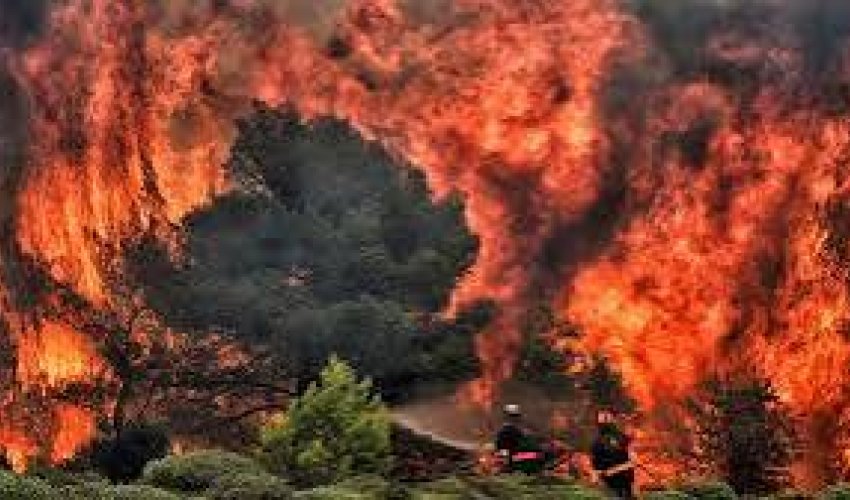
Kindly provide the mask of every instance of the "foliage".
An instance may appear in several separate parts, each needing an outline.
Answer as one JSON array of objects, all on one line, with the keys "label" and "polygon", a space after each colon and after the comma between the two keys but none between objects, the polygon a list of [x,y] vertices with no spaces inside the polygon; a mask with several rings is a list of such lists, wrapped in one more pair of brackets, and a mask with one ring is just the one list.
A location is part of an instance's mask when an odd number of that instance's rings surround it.
[{"label": "foliage", "polygon": [[650,491],[643,495],[643,500],[694,500],[688,493],[673,489],[663,489],[665,490]]},{"label": "foliage", "polygon": [[178,496],[169,492],[147,485],[120,485],[112,487],[112,492],[114,500],[179,500]]},{"label": "foliage", "polygon": [[212,450],[208,450],[176,456],[172,456],[150,463],[145,469],[142,479],[142,483],[171,491],[186,492],[202,492],[214,486],[219,479],[235,474],[252,474],[261,475],[265,472],[260,464],[247,457],[234,453]]},{"label": "foliage", "polygon": [[148,272],[151,303],[175,325],[202,332],[217,325],[250,345],[269,345],[300,382],[314,380],[330,354],[337,353],[386,390],[409,383],[428,360],[421,358],[416,343],[447,303],[456,280],[471,263],[476,250],[476,241],[463,225],[463,207],[455,196],[434,204],[422,175],[401,165],[380,148],[367,143],[347,125],[330,119],[303,125],[295,114],[262,109],[241,124],[230,167],[242,188],[186,219],[188,266],[166,272]]},{"label": "foliage", "polygon": [[850,500],[850,484],[844,483],[840,484],[834,485],[821,492],[818,496],[819,499],[824,500]]},{"label": "foliage", "polygon": [[19,476],[9,472],[0,471],[0,497],[4,500],[51,500],[55,499],[54,492],[49,484],[37,478],[31,477]]},{"label": "foliage", "polygon": [[297,500],[384,500],[371,494],[355,491],[342,486],[324,486],[302,491],[295,494],[293,498]]},{"label": "foliage", "polygon": [[676,489],[690,496],[699,500],[735,500],[738,496],[731,486],[723,482],[706,480],[693,480],[680,483],[676,485]]},{"label": "foliage", "polygon": [[461,478],[455,477],[416,487],[411,493],[411,499],[416,500],[472,500],[483,498],[498,500],[602,500],[606,497],[603,493],[556,479],[552,479],[519,475],[507,475],[487,478]]},{"label": "foliage", "polygon": [[792,489],[788,489],[772,495],[769,498],[773,500],[812,500],[818,497],[811,493],[806,492]]},{"label": "foliage", "polygon": [[686,405],[696,425],[696,440],[692,454],[694,469],[705,476],[724,478],[738,494],[765,494],[781,490],[790,482],[789,467],[795,455],[797,443],[794,421],[782,404],[768,381],[753,377],[708,380]]},{"label": "foliage", "polygon": [[270,474],[248,473],[230,473],[215,479],[211,487],[203,495],[210,500],[288,500],[292,498],[292,488],[283,480]]},{"label": "foliage", "polygon": [[362,476],[350,478],[333,485],[319,487],[297,493],[295,498],[314,500],[348,499],[353,500],[406,500],[410,497],[405,487],[392,484],[377,476]]},{"label": "foliage", "polygon": [[266,355],[261,348],[242,345],[219,332],[208,331],[194,338],[174,331],[149,307],[147,293],[140,281],[146,267],[143,263],[157,262],[165,251],[152,232],[118,243],[98,240],[98,259],[111,300],[106,308],[95,304],[65,283],[60,283],[44,273],[47,264],[34,263],[33,273],[41,277],[33,293],[41,297],[37,302],[39,314],[84,333],[109,371],[109,377],[94,384],[84,383],[75,384],[62,393],[62,397],[90,408],[104,408],[104,414],[98,415],[107,437],[92,453],[104,460],[103,468],[114,480],[125,481],[133,478],[148,457],[142,456],[168,446],[157,434],[139,430],[145,422],[158,421],[166,423],[170,433],[191,435],[212,429],[241,429],[236,423],[286,400],[291,389],[281,363]]},{"label": "foliage", "polygon": [[477,490],[494,499],[501,500],[552,500],[563,499],[586,500],[601,500],[606,497],[598,491],[591,490],[553,478],[521,475],[504,475],[487,478],[470,480],[471,484],[475,486]]},{"label": "foliage", "polygon": [[158,426],[142,425],[134,425],[124,430],[120,436],[111,438],[102,438],[93,442],[75,461],[79,463],[86,462],[114,482],[126,482],[133,481],[139,478],[149,462],[165,457],[169,451],[170,443],[166,429]]},{"label": "foliage", "polygon": [[378,398],[373,396],[370,381],[358,381],[355,372],[346,364],[334,356],[322,372],[320,384],[314,384],[299,398],[293,401],[288,412],[264,428],[262,438],[263,458],[272,470],[305,485],[331,484],[357,474],[381,474],[387,471],[391,463],[390,423],[387,410]]},{"label": "foliage", "polygon": [[87,470],[85,471],[67,470],[62,468],[40,465],[31,465],[26,472],[27,476],[41,480],[53,487],[75,486],[90,483],[99,483],[108,484],[107,479],[95,472]]},{"label": "foliage", "polygon": [[623,414],[633,413],[637,408],[637,403],[626,391],[621,374],[613,370],[607,359],[600,357],[596,357],[591,360],[589,368],[583,375],[582,385],[589,394],[591,400],[595,406]]}]

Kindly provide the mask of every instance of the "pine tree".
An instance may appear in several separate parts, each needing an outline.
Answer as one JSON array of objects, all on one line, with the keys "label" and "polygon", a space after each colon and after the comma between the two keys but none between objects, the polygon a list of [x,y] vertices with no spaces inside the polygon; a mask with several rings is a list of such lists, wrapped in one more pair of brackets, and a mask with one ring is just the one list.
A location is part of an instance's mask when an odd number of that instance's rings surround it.
[{"label": "pine tree", "polygon": [[263,429],[262,440],[263,457],[270,468],[303,485],[331,484],[357,474],[383,474],[389,469],[391,456],[390,421],[386,407],[373,393],[370,380],[358,381],[354,370],[334,356],[321,374],[319,383],[313,385],[300,397],[293,401],[288,411]]},{"label": "pine tree", "polygon": [[778,491],[789,484],[789,468],[796,454],[798,441],[796,437],[794,420],[783,405],[769,382],[758,378],[747,377],[743,378],[714,378],[705,383],[693,398],[689,399],[687,407],[695,425],[695,440],[692,452],[693,466],[699,473],[724,479],[740,494],[763,494]]}]

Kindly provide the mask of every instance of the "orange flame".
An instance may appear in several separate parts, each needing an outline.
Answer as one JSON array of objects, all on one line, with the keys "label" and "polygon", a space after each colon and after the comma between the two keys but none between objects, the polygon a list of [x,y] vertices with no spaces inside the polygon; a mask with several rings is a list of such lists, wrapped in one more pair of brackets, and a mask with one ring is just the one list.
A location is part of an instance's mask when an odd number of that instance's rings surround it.
[{"label": "orange flame", "polygon": [[[296,107],[306,118],[334,114],[424,170],[437,197],[458,191],[465,197],[467,223],[481,240],[477,260],[455,289],[451,312],[484,297],[498,302],[502,316],[477,342],[485,377],[470,392],[484,402],[510,373],[522,339],[517,328],[529,301],[551,298],[557,312],[584,333],[580,343],[554,343],[605,354],[625,377],[627,387],[648,413],[685,395],[711,371],[750,364],[770,378],[788,404],[804,416],[833,411],[847,421],[848,315],[845,206],[850,192],[844,165],[850,154],[850,115],[810,88],[801,47],[786,30],[781,6],[770,41],[729,31],[708,38],[699,57],[752,79],[746,84],[723,82],[723,76],[678,74],[639,18],[616,0],[460,0],[443,4],[446,11],[427,16],[404,1],[349,0],[334,23],[333,51],[315,31],[300,29],[286,12],[259,0],[164,7],[155,2],[93,0],[89,9],[75,0],[55,8],[45,40],[20,55],[18,77],[30,96],[34,133],[30,163],[17,196],[16,237],[23,251],[49,264],[52,274],[100,304],[109,302],[92,237],[115,241],[160,224],[172,223],[229,187],[223,165],[234,133],[232,123],[251,98]],[[86,376],[81,363],[92,354],[78,334],[45,332],[23,334],[19,355],[23,380],[44,376],[52,385]],[[828,77],[847,86],[847,49]]]}]

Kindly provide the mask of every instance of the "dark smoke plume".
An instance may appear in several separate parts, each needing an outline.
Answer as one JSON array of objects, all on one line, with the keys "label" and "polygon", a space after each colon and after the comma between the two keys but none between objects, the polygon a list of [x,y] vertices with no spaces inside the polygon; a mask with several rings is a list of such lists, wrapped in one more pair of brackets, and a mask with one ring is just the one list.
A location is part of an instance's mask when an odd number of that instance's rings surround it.
[{"label": "dark smoke plume", "polygon": [[25,44],[38,34],[44,26],[48,5],[48,0],[0,0],[0,46],[20,46]]},{"label": "dark smoke plume", "polygon": [[[18,181],[22,171],[28,142],[27,129],[28,116],[24,93],[19,86],[12,69],[14,54],[36,39],[45,25],[48,8],[48,0],[0,0],[0,289],[9,289],[14,272],[10,269],[15,260],[11,255],[15,253],[12,231],[14,202]],[[0,295],[0,312],[8,306],[3,303],[10,298]],[[4,319],[0,313],[0,323]]]}]

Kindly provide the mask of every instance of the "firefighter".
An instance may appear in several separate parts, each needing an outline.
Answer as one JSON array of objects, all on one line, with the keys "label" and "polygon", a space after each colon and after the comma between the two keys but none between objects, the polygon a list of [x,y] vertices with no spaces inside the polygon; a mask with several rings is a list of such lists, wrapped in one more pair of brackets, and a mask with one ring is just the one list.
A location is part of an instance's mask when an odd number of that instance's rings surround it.
[{"label": "firefighter", "polygon": [[597,435],[593,443],[591,453],[592,466],[597,476],[612,492],[617,498],[629,500],[634,498],[635,467],[629,451],[630,439],[616,424],[612,413],[605,411],[599,413],[597,417]]},{"label": "firefighter", "polygon": [[517,472],[531,474],[543,473],[546,465],[547,456],[537,437],[523,427],[521,408],[515,404],[509,404],[504,407],[503,412],[505,420],[496,437],[495,446],[497,453],[503,464],[503,471],[509,473]]}]

